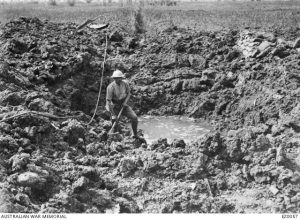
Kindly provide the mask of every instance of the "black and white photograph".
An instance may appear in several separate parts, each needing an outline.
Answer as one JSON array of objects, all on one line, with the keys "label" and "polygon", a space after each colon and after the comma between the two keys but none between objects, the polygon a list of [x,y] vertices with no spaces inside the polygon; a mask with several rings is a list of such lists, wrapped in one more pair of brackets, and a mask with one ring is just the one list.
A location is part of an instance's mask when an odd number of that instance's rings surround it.
[{"label": "black and white photograph", "polygon": [[266,214],[275,219],[299,219],[300,201],[300,0],[0,0],[0,219],[71,219],[128,218],[181,218],[204,219],[208,217],[231,219],[260,218]]}]

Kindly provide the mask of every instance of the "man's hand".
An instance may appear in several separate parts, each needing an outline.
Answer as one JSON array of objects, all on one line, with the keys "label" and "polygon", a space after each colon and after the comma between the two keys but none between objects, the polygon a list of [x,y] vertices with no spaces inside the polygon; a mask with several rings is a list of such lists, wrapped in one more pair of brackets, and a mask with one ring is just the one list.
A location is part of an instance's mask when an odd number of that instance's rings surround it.
[{"label": "man's hand", "polygon": [[123,107],[127,106],[127,103],[129,99],[131,94],[129,93],[122,104]]},{"label": "man's hand", "polygon": [[109,111],[113,112],[114,104],[111,102],[109,102],[108,105]]},{"label": "man's hand", "polygon": [[113,116],[117,117],[116,116],[116,115],[114,111],[114,107],[115,105],[110,101],[111,102],[107,102],[106,106],[105,106],[107,111],[109,111],[112,115]]}]

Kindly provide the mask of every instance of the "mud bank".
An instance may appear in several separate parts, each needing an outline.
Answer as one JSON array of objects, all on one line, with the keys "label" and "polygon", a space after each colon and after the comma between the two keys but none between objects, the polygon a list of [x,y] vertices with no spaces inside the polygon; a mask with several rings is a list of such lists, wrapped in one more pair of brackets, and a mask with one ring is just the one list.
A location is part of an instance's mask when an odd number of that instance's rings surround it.
[{"label": "mud bank", "polygon": [[[299,30],[284,34],[243,31],[203,32],[173,27],[163,30],[155,35],[133,36],[115,27],[102,31],[86,29],[77,32],[75,23],[59,24],[32,18],[21,18],[6,24],[1,30],[0,85],[1,122],[0,127],[0,212],[85,213],[189,212],[210,213],[297,212],[299,208],[300,191],[299,120],[299,98],[300,40],[290,37],[299,34]],[[130,129],[121,124],[121,133],[109,137],[107,133],[111,125],[104,110],[105,89],[109,82],[109,76],[115,68],[121,69],[129,80],[133,90],[132,106],[140,114],[169,115],[185,115],[209,120],[215,127],[215,131],[188,145],[180,139],[169,143],[163,138],[150,145],[130,138]],[[93,123],[88,124],[95,107],[105,46],[105,33],[109,37],[108,58],[104,73],[104,86],[99,108]],[[18,113],[19,117],[7,118]]]}]

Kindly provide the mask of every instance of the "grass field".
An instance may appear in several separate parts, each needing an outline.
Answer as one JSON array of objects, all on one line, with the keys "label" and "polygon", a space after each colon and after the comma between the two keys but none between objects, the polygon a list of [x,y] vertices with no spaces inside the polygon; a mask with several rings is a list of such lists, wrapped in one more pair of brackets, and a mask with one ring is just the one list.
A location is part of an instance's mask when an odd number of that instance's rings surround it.
[{"label": "grass field", "polygon": [[[204,2],[182,3],[176,6],[166,7],[168,6],[160,7],[150,6],[143,8],[143,16],[147,28],[151,29],[169,25],[173,25],[194,28],[201,30],[219,30],[231,28],[240,29],[248,28],[267,29],[273,29],[300,28],[300,1],[277,1],[273,2]],[[0,17],[1,25],[12,19],[22,16],[37,17],[41,19],[46,19],[58,22],[70,22],[81,23],[88,18],[100,16],[99,22],[115,22],[127,24],[132,16],[132,7],[121,7],[116,5],[104,6],[94,3],[76,3],[74,7],[70,7],[67,3],[51,6],[45,3],[33,4],[35,3],[5,3],[0,5]]]}]

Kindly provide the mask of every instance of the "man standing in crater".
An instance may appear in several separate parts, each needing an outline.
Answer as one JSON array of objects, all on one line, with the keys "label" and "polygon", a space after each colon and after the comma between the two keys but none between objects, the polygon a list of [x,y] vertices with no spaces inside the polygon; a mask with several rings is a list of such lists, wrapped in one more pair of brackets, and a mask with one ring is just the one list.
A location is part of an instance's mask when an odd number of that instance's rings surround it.
[{"label": "man standing in crater", "polygon": [[140,139],[137,134],[138,120],[137,116],[130,106],[128,106],[125,102],[126,98],[128,100],[131,94],[130,93],[130,88],[128,82],[122,79],[126,78],[125,77],[123,73],[119,70],[115,70],[113,73],[112,77],[114,81],[108,85],[107,89],[106,100],[106,110],[108,110],[111,114],[112,123],[113,125],[117,118],[117,116],[122,108],[124,106],[122,114],[124,115],[131,120],[132,129],[133,135],[131,135],[135,138]]}]

